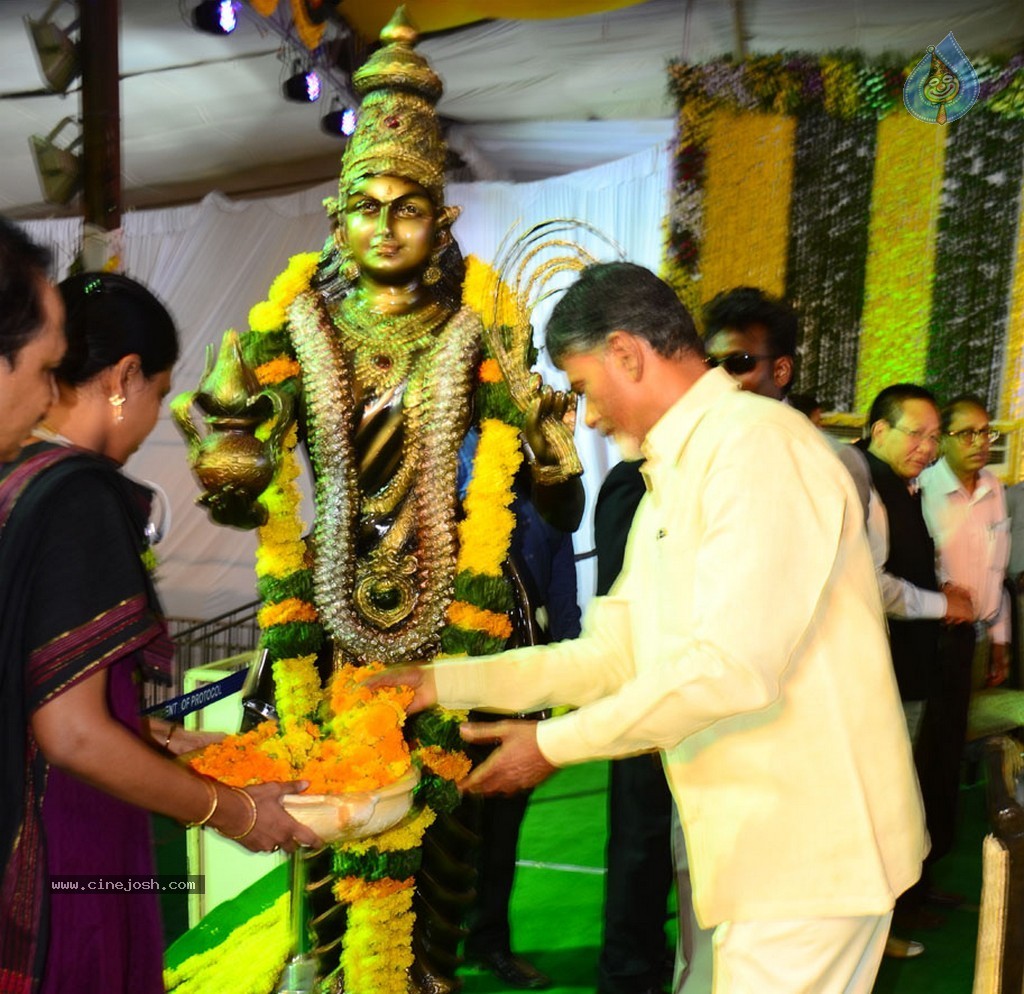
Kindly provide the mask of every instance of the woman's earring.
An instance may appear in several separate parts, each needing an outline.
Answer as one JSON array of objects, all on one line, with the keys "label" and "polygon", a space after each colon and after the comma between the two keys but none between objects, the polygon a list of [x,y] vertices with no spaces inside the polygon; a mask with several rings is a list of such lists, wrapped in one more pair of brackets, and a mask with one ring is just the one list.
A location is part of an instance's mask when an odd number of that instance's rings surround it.
[{"label": "woman's earring", "polygon": [[114,411],[114,422],[121,423],[124,419],[123,409],[126,399],[123,395],[116,393],[107,398]]}]

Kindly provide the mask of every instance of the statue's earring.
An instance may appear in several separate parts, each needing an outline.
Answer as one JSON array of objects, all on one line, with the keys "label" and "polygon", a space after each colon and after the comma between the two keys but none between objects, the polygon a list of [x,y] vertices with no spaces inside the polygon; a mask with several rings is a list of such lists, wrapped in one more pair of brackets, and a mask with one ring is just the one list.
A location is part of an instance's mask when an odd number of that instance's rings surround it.
[{"label": "statue's earring", "polygon": [[117,424],[124,421],[123,406],[126,401],[125,397],[119,393],[116,393],[107,398],[114,412],[114,420]]},{"label": "statue's earring", "polygon": [[423,276],[423,283],[426,285],[435,285],[440,281],[442,274],[439,265],[442,249],[435,249],[431,254],[429,264]]},{"label": "statue's earring", "polygon": [[359,264],[350,250],[346,247],[339,248],[339,268],[342,278],[349,283],[355,283],[358,279],[360,275],[360,271]]}]

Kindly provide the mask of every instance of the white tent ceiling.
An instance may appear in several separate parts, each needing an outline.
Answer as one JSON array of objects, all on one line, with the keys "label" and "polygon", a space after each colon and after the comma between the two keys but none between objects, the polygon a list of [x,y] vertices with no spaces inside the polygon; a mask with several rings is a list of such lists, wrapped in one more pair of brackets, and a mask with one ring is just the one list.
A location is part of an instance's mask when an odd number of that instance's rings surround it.
[{"label": "white tent ceiling", "polygon": [[[701,61],[735,50],[735,8],[741,7],[749,51],[858,49],[875,56],[888,51],[911,57],[952,30],[968,55],[1024,49],[1024,3],[1020,0],[677,0],[649,0],[614,12],[560,20],[485,22],[424,39],[420,47],[446,81],[440,112],[454,122],[449,138],[479,178],[538,179],[617,159],[669,138],[672,127],[664,64],[672,57]],[[340,143],[319,131],[324,106],[286,103],[278,87],[291,62],[279,60],[280,39],[253,15],[242,17],[239,29],[226,39],[200,34],[187,22],[192,0],[122,0],[121,92],[124,198],[129,207],[197,199],[210,190],[251,193],[302,186],[328,178],[336,171]],[[48,132],[63,116],[78,114],[78,91],[62,97],[42,92],[36,61],[21,20],[27,14],[40,18],[48,0],[0,0],[0,211],[26,217],[63,213],[42,204],[27,137]]]}]

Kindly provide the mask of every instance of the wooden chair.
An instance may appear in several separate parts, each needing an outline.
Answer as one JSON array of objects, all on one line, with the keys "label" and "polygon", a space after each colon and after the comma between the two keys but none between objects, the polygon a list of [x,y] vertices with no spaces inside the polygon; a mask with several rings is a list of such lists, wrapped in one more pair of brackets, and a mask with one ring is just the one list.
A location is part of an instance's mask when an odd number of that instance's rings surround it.
[{"label": "wooden chair", "polygon": [[1020,742],[1008,736],[996,736],[985,742],[985,763],[987,782],[987,807],[991,832],[983,841],[983,878],[976,960],[972,994],[1022,994],[1024,990],[1024,810],[1015,798],[1016,784],[1024,769]]}]

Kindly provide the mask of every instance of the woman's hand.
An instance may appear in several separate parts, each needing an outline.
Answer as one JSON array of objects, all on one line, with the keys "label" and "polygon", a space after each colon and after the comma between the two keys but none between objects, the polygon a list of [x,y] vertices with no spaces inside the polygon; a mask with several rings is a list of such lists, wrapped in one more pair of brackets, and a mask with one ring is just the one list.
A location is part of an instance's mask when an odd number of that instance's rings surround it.
[{"label": "woman's hand", "polygon": [[291,854],[300,846],[322,848],[324,843],[313,831],[291,817],[280,801],[285,795],[301,793],[309,784],[304,781],[250,785],[244,788],[233,788],[221,783],[214,785],[218,795],[217,808],[209,823],[216,830],[253,852],[271,852],[282,850]]},{"label": "woman's hand", "polygon": [[188,753],[198,751],[209,745],[223,740],[225,733],[219,732],[206,732],[186,729],[183,725],[162,719],[149,719],[143,722],[143,732],[155,746],[165,750],[175,757]]}]

